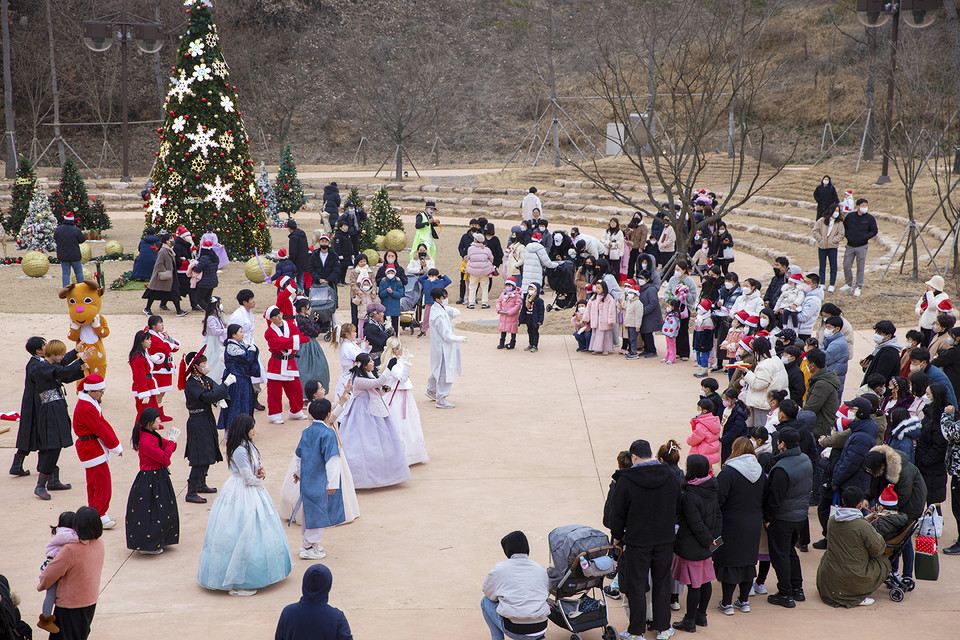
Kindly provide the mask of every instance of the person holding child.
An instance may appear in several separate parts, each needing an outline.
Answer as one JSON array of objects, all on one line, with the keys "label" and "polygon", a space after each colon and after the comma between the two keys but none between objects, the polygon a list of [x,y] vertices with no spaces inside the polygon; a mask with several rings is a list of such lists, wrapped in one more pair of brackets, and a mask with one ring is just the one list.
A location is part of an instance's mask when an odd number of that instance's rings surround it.
[{"label": "person holding child", "polygon": [[179,517],[176,502],[176,494],[170,478],[169,468],[181,431],[175,427],[166,429],[163,436],[157,431],[160,427],[159,410],[149,406],[142,413],[133,429],[131,441],[134,450],[138,452],[140,469],[131,487],[127,502],[125,525],[127,549],[139,551],[142,555],[156,555],[163,552],[163,547],[179,543]]},{"label": "person holding child", "polygon": [[[46,544],[45,555],[46,559],[41,568],[41,573],[47,566],[67,544],[80,542],[75,527],[75,513],[71,511],[65,511],[60,514],[57,525],[51,528],[51,540]],[[54,611],[57,595],[58,583],[54,582],[46,590],[37,627],[52,634],[59,634],[60,628],[56,624],[56,618]]]}]

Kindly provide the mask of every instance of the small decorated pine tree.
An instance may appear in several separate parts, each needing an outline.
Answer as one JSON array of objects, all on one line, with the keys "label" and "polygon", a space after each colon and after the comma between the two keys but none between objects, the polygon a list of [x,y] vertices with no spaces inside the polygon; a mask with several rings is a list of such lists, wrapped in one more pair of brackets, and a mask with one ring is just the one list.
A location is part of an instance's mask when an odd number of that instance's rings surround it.
[{"label": "small decorated pine tree", "polygon": [[12,190],[12,205],[4,223],[7,231],[14,235],[18,234],[27,216],[30,203],[37,183],[35,174],[31,162],[26,158],[20,157],[17,174]]},{"label": "small decorated pine tree", "polygon": [[105,230],[112,228],[112,223],[106,212],[103,201],[99,198],[91,198],[90,203],[88,216],[84,219],[82,229],[88,229]]},{"label": "small decorated pine tree", "polygon": [[398,210],[392,206],[386,187],[381,187],[375,194],[372,200],[370,213],[368,217],[373,219],[373,227],[377,235],[386,235],[390,230],[397,229],[403,230],[403,223]]},{"label": "small decorated pine tree", "polygon": [[56,247],[54,240],[54,232],[57,226],[57,222],[51,210],[49,201],[43,189],[36,188],[28,208],[28,212],[16,240],[17,249],[26,250],[54,251]]},{"label": "small decorated pine tree", "polygon": [[281,226],[279,214],[279,202],[275,191],[270,182],[268,174],[265,167],[265,163],[261,161],[261,171],[257,183],[259,189],[263,200],[267,219],[275,226]]},{"label": "small decorated pine tree", "polygon": [[77,226],[81,229],[89,229],[96,228],[88,225],[90,214],[90,205],[91,201],[87,193],[85,184],[76,165],[71,158],[67,159],[62,169],[60,187],[50,195],[50,207],[58,223],[62,221],[65,213],[70,212],[74,214]]},{"label": "small decorated pine tree", "polygon": [[306,204],[306,198],[301,184],[297,176],[297,170],[292,158],[292,147],[288,144],[285,148],[276,181],[276,190],[280,211],[285,212],[288,218],[292,217],[300,208]]},{"label": "small decorated pine tree", "polygon": [[359,193],[358,187],[352,187],[351,189],[345,205],[353,204],[357,210],[363,210],[363,200]]}]

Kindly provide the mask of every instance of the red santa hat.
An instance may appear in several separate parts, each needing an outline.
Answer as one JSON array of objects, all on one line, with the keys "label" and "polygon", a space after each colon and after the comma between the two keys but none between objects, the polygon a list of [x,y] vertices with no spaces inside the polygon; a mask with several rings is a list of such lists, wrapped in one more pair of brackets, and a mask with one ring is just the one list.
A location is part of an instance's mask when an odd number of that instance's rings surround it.
[{"label": "red santa hat", "polygon": [[739,346],[748,352],[752,352],[752,345],[756,337],[747,335],[742,338],[739,342]]},{"label": "red santa hat", "polygon": [[79,390],[83,392],[105,390],[105,382],[103,378],[96,374],[90,374],[81,380],[79,386]]},{"label": "red santa hat", "polygon": [[182,224],[177,227],[176,233],[178,237],[187,237],[191,236],[191,232]]},{"label": "red santa hat", "polygon": [[804,279],[802,274],[798,272],[799,273],[793,273],[788,279],[795,284],[801,284]]},{"label": "red santa hat", "polygon": [[385,269],[385,274],[396,274],[397,271],[395,267],[391,265],[392,266],[387,266]]},{"label": "red santa hat", "polygon": [[515,288],[517,286],[515,277],[511,276],[506,278],[504,282],[504,286],[509,285]]},{"label": "red santa hat", "polygon": [[635,284],[631,284],[628,280],[624,285],[623,289],[625,294],[628,293],[632,293],[635,295],[639,296],[639,288]]},{"label": "red santa hat", "polygon": [[750,318],[749,313],[745,310],[740,310],[735,316],[738,320],[742,324],[746,325]]},{"label": "red santa hat", "polygon": [[538,232],[532,235],[532,239],[534,242],[538,242],[542,239],[542,235]]},{"label": "red santa hat", "polygon": [[209,240],[203,240],[201,244],[202,248],[212,248],[213,244],[212,240],[207,239]]},{"label": "red santa hat", "polygon": [[892,484],[888,484],[886,488],[882,492],[879,497],[878,502],[885,507],[896,507],[899,501],[898,496],[895,490],[895,486]]},{"label": "red santa hat", "polygon": [[852,197],[853,192],[852,189],[849,189],[844,191],[844,195]]},{"label": "red santa hat", "polygon": [[[270,305],[265,311],[263,316],[266,320],[270,321],[270,316],[273,310],[278,309],[279,308],[275,305]],[[283,279],[289,280],[288,276]]]},{"label": "red santa hat", "polygon": [[63,219],[64,222],[68,222],[72,223],[75,222],[75,217],[73,212],[68,212],[64,214]]},{"label": "red santa hat", "polygon": [[323,233],[319,236],[318,241],[318,242],[324,240],[330,241],[330,236],[325,233]]},{"label": "red santa hat", "polygon": [[842,404],[836,413],[838,430],[845,431],[851,422],[855,419],[856,409],[845,404]]},{"label": "red santa hat", "polygon": [[770,332],[766,330],[761,330],[756,333],[754,337],[757,338],[768,338],[768,340],[770,336]]},{"label": "red santa hat", "polygon": [[704,299],[699,303],[699,307],[701,308],[705,311],[710,311],[712,304],[710,300],[708,299]]},{"label": "red santa hat", "polygon": [[949,299],[945,299],[938,303],[937,308],[939,312],[945,313],[949,313],[953,311],[952,303]]},{"label": "red santa hat", "polygon": [[276,285],[278,289],[283,289],[289,285],[292,280],[289,276],[283,276],[278,280],[276,281]]},{"label": "red santa hat", "polygon": [[282,248],[277,251],[278,258],[283,259],[287,257],[287,250]]},{"label": "red santa hat", "polygon": [[757,327],[759,323],[759,316],[749,316],[744,324],[750,327]]}]

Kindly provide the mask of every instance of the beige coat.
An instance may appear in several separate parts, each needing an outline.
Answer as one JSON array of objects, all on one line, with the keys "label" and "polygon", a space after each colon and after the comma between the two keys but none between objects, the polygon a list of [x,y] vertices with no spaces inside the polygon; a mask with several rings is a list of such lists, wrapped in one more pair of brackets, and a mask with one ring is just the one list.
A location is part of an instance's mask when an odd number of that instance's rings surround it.
[{"label": "beige coat", "polygon": [[[175,264],[176,260],[173,250],[166,245],[162,245],[159,250],[150,281],[147,288],[153,291],[159,291],[168,292],[172,290],[173,278],[177,277]],[[159,274],[163,272],[169,272],[171,277],[167,279],[161,279]]]},{"label": "beige coat", "polygon": [[842,218],[835,219],[823,217],[816,221],[813,228],[813,236],[817,244],[818,249],[835,249],[839,247],[844,238],[844,228]]}]

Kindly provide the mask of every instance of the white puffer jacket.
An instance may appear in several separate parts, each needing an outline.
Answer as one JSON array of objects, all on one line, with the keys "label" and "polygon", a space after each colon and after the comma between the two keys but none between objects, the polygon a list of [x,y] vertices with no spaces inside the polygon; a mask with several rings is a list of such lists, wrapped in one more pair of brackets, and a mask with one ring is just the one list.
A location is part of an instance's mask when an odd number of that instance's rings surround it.
[{"label": "white puffer jacket", "polygon": [[740,295],[734,303],[730,313],[731,317],[735,316],[739,311],[744,310],[751,316],[759,316],[760,312],[764,307],[763,297],[759,290],[748,295],[744,294]]},{"label": "white puffer jacket", "polygon": [[525,246],[525,252],[522,281],[524,286],[531,283],[543,284],[543,268],[556,268],[559,264],[550,260],[545,249],[541,243],[532,241]]},{"label": "white puffer jacket", "polygon": [[[949,296],[945,291],[936,296],[932,290],[925,292],[923,297],[917,302],[915,311],[919,318],[919,324],[920,328],[928,330],[932,329],[934,323],[940,313],[936,307],[944,300],[949,300]],[[921,308],[925,300],[927,303],[926,308]]]},{"label": "white puffer jacket", "polygon": [[739,397],[748,407],[765,410],[770,409],[766,399],[768,392],[788,389],[789,379],[783,363],[778,357],[771,357],[759,362],[753,371],[747,371],[744,377],[745,387],[741,392]]}]

